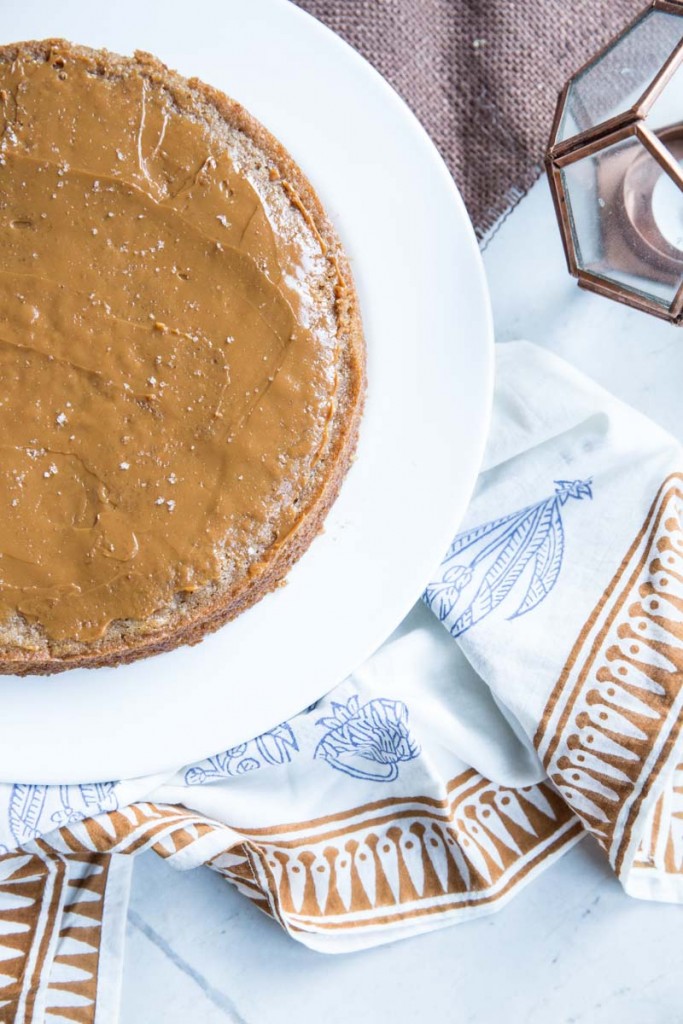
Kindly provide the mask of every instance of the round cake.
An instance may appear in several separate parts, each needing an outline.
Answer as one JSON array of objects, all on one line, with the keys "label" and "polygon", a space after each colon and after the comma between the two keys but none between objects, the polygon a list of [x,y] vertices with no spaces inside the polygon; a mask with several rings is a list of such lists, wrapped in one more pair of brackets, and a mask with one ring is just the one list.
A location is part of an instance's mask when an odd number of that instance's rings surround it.
[{"label": "round cake", "polygon": [[353,457],[364,394],[364,345],[356,296],[344,251],[310,184],[284,148],[241,105],[194,79],[186,80],[144,52],[129,58],[49,39],[0,47],[0,672],[22,674],[118,664],[200,640],[276,587],[319,531]]}]

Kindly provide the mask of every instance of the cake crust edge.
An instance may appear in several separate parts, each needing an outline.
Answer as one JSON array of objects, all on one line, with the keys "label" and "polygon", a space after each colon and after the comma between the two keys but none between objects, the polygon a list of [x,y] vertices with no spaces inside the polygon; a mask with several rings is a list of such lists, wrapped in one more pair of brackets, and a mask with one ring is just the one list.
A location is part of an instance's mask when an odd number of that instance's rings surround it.
[{"label": "cake crust edge", "polygon": [[185,79],[151,54],[137,50],[131,58],[74,44],[63,39],[53,38],[0,46],[0,64],[24,57],[43,60],[55,49],[99,62],[111,77],[134,70],[164,85],[188,111],[203,112],[210,107],[228,126],[244,134],[261,152],[265,159],[294,190],[327,250],[325,254],[343,285],[335,302],[337,354],[338,401],[329,425],[329,445],[317,468],[318,485],[300,520],[280,544],[271,545],[254,575],[243,580],[236,588],[204,587],[190,615],[171,612],[172,623],[151,630],[144,620],[129,620],[124,640],[110,624],[102,639],[77,645],[79,649],[71,653],[55,655],[19,646],[0,646],[0,675],[49,675],[76,668],[115,667],[181,647],[196,644],[283,584],[291,567],[299,560],[322,530],[325,519],[335,501],[355,455],[366,390],[366,351],[358,300],[349,262],[339,239],[311,183],[282,144],[238,102],[196,78]]}]

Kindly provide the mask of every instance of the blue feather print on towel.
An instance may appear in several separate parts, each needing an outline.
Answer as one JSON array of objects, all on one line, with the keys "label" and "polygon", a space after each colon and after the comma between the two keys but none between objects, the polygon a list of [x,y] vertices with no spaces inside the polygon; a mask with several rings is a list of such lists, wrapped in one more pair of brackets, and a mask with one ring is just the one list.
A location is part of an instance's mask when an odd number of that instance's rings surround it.
[{"label": "blue feather print on towel", "polygon": [[10,830],[15,841],[20,845],[34,839],[39,833],[39,824],[46,798],[48,786],[42,785],[31,785],[17,784],[12,787],[9,805],[9,820]]},{"label": "blue feather print on towel", "polygon": [[399,776],[399,762],[411,760],[419,756],[420,747],[410,732],[408,710],[403,702],[386,698],[375,698],[361,706],[357,695],[352,697],[344,704],[332,702],[333,715],[317,721],[328,730],[316,747],[314,757],[325,760],[330,766],[354,778],[375,781],[391,782]]},{"label": "blue feather print on towel", "polygon": [[9,802],[9,825],[11,834],[18,845],[22,845],[41,835],[48,833],[55,828],[75,823],[100,813],[115,810],[118,806],[118,801],[115,782],[51,786],[20,784],[13,785]]},{"label": "blue feather print on towel", "polygon": [[456,638],[499,608],[514,589],[522,595],[515,609],[507,618],[514,619],[536,608],[547,596],[556,584],[562,565],[565,544],[562,509],[569,499],[592,499],[592,480],[557,480],[553,495],[531,506],[457,535],[441,565],[439,578],[427,586],[423,599]]}]

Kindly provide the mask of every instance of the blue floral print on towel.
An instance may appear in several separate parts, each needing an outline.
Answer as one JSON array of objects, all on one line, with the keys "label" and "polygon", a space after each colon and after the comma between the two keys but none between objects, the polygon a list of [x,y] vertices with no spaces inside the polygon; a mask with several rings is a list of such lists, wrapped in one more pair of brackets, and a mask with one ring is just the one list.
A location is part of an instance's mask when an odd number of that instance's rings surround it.
[{"label": "blue floral print on towel", "polygon": [[390,782],[398,778],[400,762],[410,761],[419,755],[420,747],[410,732],[408,708],[401,701],[384,698],[373,699],[361,705],[357,694],[344,704],[332,702],[333,715],[318,720],[317,724],[326,727],[327,731],[316,747],[314,757],[325,760],[330,766],[356,779]]},{"label": "blue floral print on towel", "polygon": [[[426,588],[424,599],[441,621],[445,623],[454,637],[458,637],[492,613],[514,591],[520,591],[521,600],[509,618],[514,619],[536,608],[547,596],[556,584],[562,564],[565,542],[561,510],[569,499],[592,499],[592,480],[557,480],[553,495],[531,506],[457,535],[441,565],[439,577]],[[528,580],[526,590],[521,597],[521,583]]]},{"label": "blue floral print on towel", "polygon": [[268,765],[280,765],[291,762],[293,753],[300,751],[292,727],[287,723],[283,723],[251,740],[200,762],[187,770],[184,777],[187,785],[199,785],[222,778],[241,775]]}]

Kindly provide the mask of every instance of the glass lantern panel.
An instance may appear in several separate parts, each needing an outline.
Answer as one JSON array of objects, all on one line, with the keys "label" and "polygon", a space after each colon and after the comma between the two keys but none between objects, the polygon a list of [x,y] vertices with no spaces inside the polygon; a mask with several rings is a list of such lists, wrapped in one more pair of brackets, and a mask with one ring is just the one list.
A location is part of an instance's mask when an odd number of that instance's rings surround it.
[{"label": "glass lantern panel", "polygon": [[620,284],[631,293],[649,298],[666,308],[670,305],[683,278],[683,250],[676,246],[676,240],[683,232],[683,193],[665,173],[637,138],[631,137],[608,146],[565,167],[561,172],[578,266],[606,280]]},{"label": "glass lantern panel", "polygon": [[631,29],[613,42],[610,47],[573,80],[566,101],[556,141],[564,141],[577,134],[602,123],[635,105],[673,50],[683,38],[683,16],[652,9],[642,16]]},{"label": "glass lantern panel", "polygon": [[683,121],[683,52],[681,56],[682,60],[672,77],[655,100],[646,115],[645,122],[650,129],[658,132],[663,129],[669,129],[680,125]]},{"label": "glass lantern panel", "polygon": [[[653,103],[645,119],[645,125],[658,136],[659,140],[667,149],[683,175],[683,52],[681,62],[671,78]],[[672,190],[676,186],[664,179],[657,184],[653,201],[657,211],[670,207]],[[683,232],[683,219],[679,218],[669,218],[667,225],[669,235],[675,235],[674,244],[681,245],[681,236]]]}]

